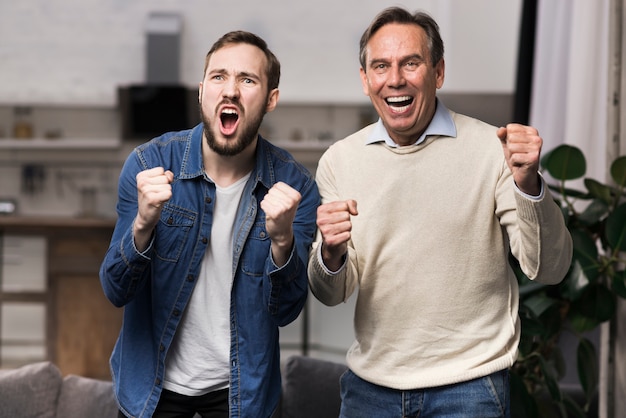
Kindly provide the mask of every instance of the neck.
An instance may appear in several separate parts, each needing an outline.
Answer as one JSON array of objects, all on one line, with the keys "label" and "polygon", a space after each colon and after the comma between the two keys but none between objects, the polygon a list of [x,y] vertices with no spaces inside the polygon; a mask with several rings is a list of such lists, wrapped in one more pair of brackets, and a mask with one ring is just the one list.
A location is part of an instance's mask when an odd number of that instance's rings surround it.
[{"label": "neck", "polygon": [[203,161],[206,173],[215,183],[221,187],[227,187],[234,183],[246,175],[254,168],[255,162],[256,140],[238,154],[231,156],[227,156],[221,155],[209,148],[205,141],[203,144]]}]

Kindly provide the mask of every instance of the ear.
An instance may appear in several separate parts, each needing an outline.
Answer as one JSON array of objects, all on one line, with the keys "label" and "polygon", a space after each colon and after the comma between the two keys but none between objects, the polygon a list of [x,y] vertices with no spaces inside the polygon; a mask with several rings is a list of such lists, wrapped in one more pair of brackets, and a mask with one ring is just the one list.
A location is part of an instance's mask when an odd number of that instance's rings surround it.
[{"label": "ear", "polygon": [[443,86],[444,82],[445,74],[445,62],[443,58],[442,58],[436,66],[435,70],[436,72],[436,88],[439,89]]},{"label": "ear", "polygon": [[360,77],[364,94],[369,97],[369,84],[366,72],[365,71],[361,66],[360,69]]},{"label": "ear", "polygon": [[266,108],[266,112],[270,112],[274,110],[277,105],[279,97],[279,92],[278,88],[271,90],[268,95]]},{"label": "ear", "polygon": [[201,103],[202,99],[203,83],[201,82],[199,83],[198,96],[198,102]]}]

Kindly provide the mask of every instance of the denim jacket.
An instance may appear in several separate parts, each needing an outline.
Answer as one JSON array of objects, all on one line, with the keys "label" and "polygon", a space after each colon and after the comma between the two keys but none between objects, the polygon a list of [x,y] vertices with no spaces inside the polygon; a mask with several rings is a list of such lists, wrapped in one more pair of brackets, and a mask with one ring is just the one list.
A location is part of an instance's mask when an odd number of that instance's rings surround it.
[{"label": "denim jacket", "polygon": [[[151,417],[156,407],[162,388],[166,356],[199,274],[202,259],[208,246],[213,217],[215,186],[205,174],[201,152],[203,126],[201,124],[190,130],[168,133],[136,148],[128,157],[121,172],[119,184],[118,218],[109,248],[100,269],[100,279],[105,294],[116,307],[124,306],[123,324],[110,361],[116,396],[121,409],[131,417]],[[278,327],[284,326],[296,319],[305,303],[308,290],[306,267],[308,252],[316,231],[316,211],[321,199],[312,175],[285,151],[276,147],[259,136],[256,151],[256,165],[245,187],[236,219],[233,247],[233,274],[230,315],[230,417],[269,417],[277,405],[281,388],[279,357]],[[136,174],[157,165],[173,172],[172,197],[164,206],[149,249],[140,254],[133,244],[132,225],[137,212]],[[271,258],[270,241],[260,203],[269,189],[277,181],[284,181],[303,195],[293,224],[294,244],[288,263],[279,269]]]}]

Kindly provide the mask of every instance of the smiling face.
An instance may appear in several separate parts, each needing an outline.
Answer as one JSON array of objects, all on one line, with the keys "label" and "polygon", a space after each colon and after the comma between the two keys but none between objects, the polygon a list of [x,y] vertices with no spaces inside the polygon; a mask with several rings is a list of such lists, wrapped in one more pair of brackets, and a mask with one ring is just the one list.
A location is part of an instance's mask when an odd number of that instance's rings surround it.
[{"label": "smiling face", "polygon": [[278,99],[278,89],[269,90],[266,70],[267,58],[259,48],[249,44],[229,44],[215,51],[211,56],[199,89],[199,97],[201,116],[204,126],[205,139],[212,150],[221,155],[229,156],[238,154],[255,141],[264,114],[274,109]]},{"label": "smiling face", "polygon": [[372,103],[392,139],[399,145],[413,144],[428,126],[434,114],[436,106],[436,90],[443,86],[445,65],[443,59],[433,66],[430,56],[429,43],[425,32],[419,25],[391,23],[380,28],[369,40],[366,51],[366,68],[361,68],[360,73],[364,93],[369,96]]}]

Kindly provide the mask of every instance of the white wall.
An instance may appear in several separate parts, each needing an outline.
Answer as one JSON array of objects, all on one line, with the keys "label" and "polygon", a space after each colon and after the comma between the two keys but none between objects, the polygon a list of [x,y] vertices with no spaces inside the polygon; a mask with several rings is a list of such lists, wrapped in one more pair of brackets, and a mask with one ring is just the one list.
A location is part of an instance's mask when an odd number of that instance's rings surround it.
[{"label": "white wall", "polygon": [[182,18],[181,55],[181,81],[188,86],[196,86],[201,76],[204,55],[212,43],[225,32],[235,29],[250,30],[264,37],[282,62],[283,70],[281,93],[283,102],[365,102],[358,78],[358,41],[363,31],[377,12],[390,5],[401,5],[430,12],[439,22],[446,47],[447,76],[443,91],[464,92],[510,92],[514,90],[515,67],[521,0],[418,0],[401,2],[373,0],[320,0],[301,2],[241,0],[237,2],[210,0],[29,0],[27,1],[0,1],[0,104],[58,104],[111,106],[116,103],[117,85],[144,81],[146,25],[150,12],[178,12]]}]

